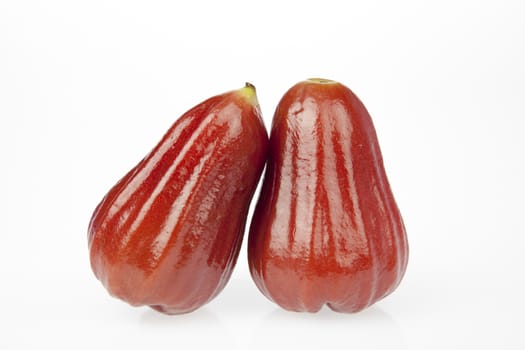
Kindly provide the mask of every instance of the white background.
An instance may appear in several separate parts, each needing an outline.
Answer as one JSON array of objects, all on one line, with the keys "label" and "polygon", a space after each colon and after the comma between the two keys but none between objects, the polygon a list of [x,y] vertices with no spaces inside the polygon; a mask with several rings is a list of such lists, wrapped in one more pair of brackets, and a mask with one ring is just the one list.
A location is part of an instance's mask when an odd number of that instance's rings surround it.
[{"label": "white background", "polygon": [[[270,2],[230,1],[2,1],[0,5],[0,340],[0,349],[78,348],[83,349],[183,349],[192,348],[235,349],[319,348],[456,349],[477,348],[525,349],[525,226],[524,222],[525,10],[524,1],[279,1],[278,5]],[[395,293],[359,314],[339,314],[326,310],[311,315],[284,312],[262,296],[249,277],[245,245],[227,288],[211,303],[191,314],[168,317],[146,308],[133,308],[109,296],[89,268],[86,233],[90,214],[107,190],[154,146],[168,127],[186,110],[210,96],[243,86],[246,80],[256,85],[267,127],[281,95],[296,82],[311,77],[331,78],[346,84],[365,102],[375,122],[389,178],[406,223],[411,251],[407,275]]]}]

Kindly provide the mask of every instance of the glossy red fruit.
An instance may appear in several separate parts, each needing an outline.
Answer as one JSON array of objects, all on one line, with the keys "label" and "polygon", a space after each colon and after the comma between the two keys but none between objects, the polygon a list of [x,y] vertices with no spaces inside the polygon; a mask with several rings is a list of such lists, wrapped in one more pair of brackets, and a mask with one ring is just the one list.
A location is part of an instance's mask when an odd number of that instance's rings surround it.
[{"label": "glossy red fruit", "polygon": [[268,139],[253,86],[249,84],[244,88],[210,98],[187,112],[175,122],[157,146],[113,187],[97,207],[90,222],[88,235],[91,263],[94,273],[112,295],[134,305],[148,305],[159,311],[170,314],[190,312],[208,302],[222,290],[229,278],[237,258],[243,235],[248,208],[265,162]]},{"label": "glossy red fruit", "polygon": [[257,286],[267,297],[287,310],[316,312],[325,304],[334,310],[342,312],[355,312],[361,310],[392,292],[400,282],[407,266],[408,246],[403,222],[386,177],[381,154],[373,123],[363,104],[348,88],[336,82],[322,79],[312,79],[293,86],[284,96],[275,111],[270,138],[269,156],[262,191],[255,210],[248,243],[250,271]]}]

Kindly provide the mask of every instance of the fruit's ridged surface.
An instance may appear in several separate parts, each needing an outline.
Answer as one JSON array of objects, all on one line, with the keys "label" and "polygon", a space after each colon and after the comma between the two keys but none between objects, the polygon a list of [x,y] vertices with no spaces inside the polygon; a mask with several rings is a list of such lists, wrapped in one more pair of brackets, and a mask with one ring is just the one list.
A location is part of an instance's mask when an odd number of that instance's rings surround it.
[{"label": "fruit's ridged surface", "polygon": [[270,299],[288,310],[316,312],[325,304],[339,312],[356,312],[370,305],[393,291],[401,280],[406,268],[408,256],[408,246],[403,222],[388,183],[375,131],[370,116],[361,102],[350,90],[340,84],[323,80],[299,83],[287,92],[279,104],[273,120],[268,161],[261,194],[256,207],[251,225],[248,248],[251,274],[259,289]]},{"label": "fruit's ridged surface", "polygon": [[97,207],[90,222],[88,236],[92,270],[111,294],[133,305],[149,305],[159,311],[171,314],[192,311],[213,298],[224,286],[228,280],[236,261],[241,243],[249,204],[265,162],[267,137],[256,100],[245,96],[242,89],[208,99],[183,115],[170,129],[155,148],[114,186]]}]

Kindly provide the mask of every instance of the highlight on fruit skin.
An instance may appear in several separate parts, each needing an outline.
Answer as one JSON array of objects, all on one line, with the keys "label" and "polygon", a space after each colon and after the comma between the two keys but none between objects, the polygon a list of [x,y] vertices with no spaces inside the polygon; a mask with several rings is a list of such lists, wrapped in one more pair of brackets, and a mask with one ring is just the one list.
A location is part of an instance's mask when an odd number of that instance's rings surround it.
[{"label": "highlight on fruit skin", "polygon": [[404,275],[408,260],[408,244],[404,224],[390,187],[384,167],[381,152],[372,120],[364,105],[349,88],[333,80],[314,78],[295,85],[285,93],[277,107],[273,118],[267,164],[262,187],[251,223],[248,244],[248,254],[250,270],[253,280],[264,295],[287,310],[316,312],[325,304],[335,311],[352,313],[362,310],[394,291]]},{"label": "highlight on fruit skin", "polygon": [[248,208],[265,162],[268,139],[253,85],[247,84],[243,88],[209,98],[183,114],[167,132],[153,150],[112,187],[96,208],[89,224],[88,235],[91,267],[95,275],[112,295],[134,306],[147,305],[158,311],[169,314],[187,313],[200,307],[215,297],[225,286],[236,263],[243,236]]}]

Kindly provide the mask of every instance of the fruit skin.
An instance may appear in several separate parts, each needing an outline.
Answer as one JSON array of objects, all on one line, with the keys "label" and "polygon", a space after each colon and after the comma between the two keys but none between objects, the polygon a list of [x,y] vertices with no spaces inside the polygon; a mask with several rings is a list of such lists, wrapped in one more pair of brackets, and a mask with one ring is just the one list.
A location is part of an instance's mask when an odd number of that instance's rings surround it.
[{"label": "fruit skin", "polygon": [[260,197],[256,206],[249,233],[248,253],[251,276],[261,292],[283,308],[294,311],[316,312],[326,303],[331,309],[341,312],[358,312],[392,292],[400,282],[406,269],[408,258],[408,245],[404,225],[386,176],[375,130],[371,118],[361,101],[346,87],[339,83],[323,79],[311,79],[295,85],[287,92],[279,103],[273,118],[267,167]]},{"label": "fruit skin", "polygon": [[237,259],[243,235],[249,204],[265,163],[268,139],[253,86],[248,84],[244,88],[213,97],[199,104],[180,117],[168,131],[157,146],[110,190],[95,210],[89,225],[88,238],[92,271],[111,294],[135,306],[148,305],[158,311],[170,314],[187,313],[203,305],[219,293],[228,281]]}]

